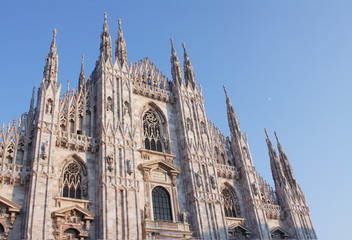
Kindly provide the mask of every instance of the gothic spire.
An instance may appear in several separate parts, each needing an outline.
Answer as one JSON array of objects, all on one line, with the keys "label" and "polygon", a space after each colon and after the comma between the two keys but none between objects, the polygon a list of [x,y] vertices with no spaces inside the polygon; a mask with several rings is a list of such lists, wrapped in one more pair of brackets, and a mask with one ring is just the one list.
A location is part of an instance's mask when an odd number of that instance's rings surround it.
[{"label": "gothic spire", "polygon": [[54,29],[53,32],[53,39],[50,47],[50,51],[47,55],[46,58],[46,62],[43,75],[45,81],[48,86],[49,82],[53,82],[55,83],[57,82],[58,66],[58,56],[56,52],[57,51],[56,40],[56,29]]},{"label": "gothic spire", "polygon": [[184,83],[182,76],[182,70],[181,65],[178,58],[175,48],[174,47],[173,40],[172,38],[170,39],[171,43],[171,55],[170,59],[171,63],[171,68],[172,76],[174,83],[178,83],[179,85],[183,85]]},{"label": "gothic spire", "polygon": [[33,115],[34,107],[35,90],[35,87],[33,87],[33,90],[30,104],[30,108],[28,114],[30,116],[32,116]]},{"label": "gothic spire", "polygon": [[294,176],[293,171],[287,156],[283,149],[283,148],[279,141],[276,131],[274,132],[277,142],[277,144],[279,153],[280,161],[284,171],[284,173],[287,179],[292,186],[296,186],[296,181]]},{"label": "gothic spire", "polygon": [[104,61],[108,60],[108,59],[112,60],[112,52],[111,39],[107,22],[107,13],[104,13],[104,20],[103,31],[101,34],[100,54],[100,58],[103,58]]},{"label": "gothic spire", "polygon": [[286,183],[286,179],[283,173],[282,167],[280,162],[279,161],[278,156],[276,152],[270,139],[266,129],[263,130],[265,130],[266,138],[266,142],[268,147],[268,151],[269,155],[271,168],[273,179],[275,184],[279,184],[281,187],[281,185]]},{"label": "gothic spire", "polygon": [[231,101],[229,97],[225,86],[223,86],[226,97],[227,112],[228,122],[230,128],[231,134],[234,134],[238,132],[240,133],[241,132],[239,122],[235,111],[232,105]]},{"label": "gothic spire", "polygon": [[81,70],[79,77],[78,91],[80,91],[82,86],[84,86],[85,82],[84,64],[84,54],[82,54]]},{"label": "gothic spire", "polygon": [[116,40],[116,47],[115,56],[118,61],[119,61],[121,66],[125,63],[127,64],[127,50],[125,41],[123,35],[123,33],[121,25],[121,19],[119,19],[118,22],[118,36]]},{"label": "gothic spire", "polygon": [[184,77],[186,81],[186,83],[187,87],[190,83],[194,90],[195,86],[196,88],[196,83],[195,76],[192,64],[191,63],[187,52],[185,47],[185,43],[182,44],[184,51]]}]

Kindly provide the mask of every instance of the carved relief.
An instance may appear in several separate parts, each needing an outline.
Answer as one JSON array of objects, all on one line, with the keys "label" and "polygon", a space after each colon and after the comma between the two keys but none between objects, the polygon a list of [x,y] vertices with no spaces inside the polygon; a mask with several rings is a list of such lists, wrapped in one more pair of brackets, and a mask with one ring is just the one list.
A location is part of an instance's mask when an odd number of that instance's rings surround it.
[{"label": "carved relief", "polygon": [[55,233],[56,235],[56,239],[68,240],[73,239],[79,239],[83,240],[89,237],[89,233],[91,222],[94,218],[94,214],[83,208],[76,205],[70,207],[58,210],[52,213],[52,217],[55,221],[56,229]]}]

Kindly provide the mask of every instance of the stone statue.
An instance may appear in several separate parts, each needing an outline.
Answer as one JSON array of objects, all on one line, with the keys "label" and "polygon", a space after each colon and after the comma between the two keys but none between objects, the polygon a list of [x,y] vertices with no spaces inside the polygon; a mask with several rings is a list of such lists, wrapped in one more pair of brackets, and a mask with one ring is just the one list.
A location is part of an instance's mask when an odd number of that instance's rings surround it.
[{"label": "stone statue", "polygon": [[44,143],[43,141],[42,146],[42,159],[45,160],[47,159],[48,155],[48,141],[47,141]]},{"label": "stone statue", "polygon": [[183,223],[187,223],[187,214],[185,210],[184,209],[181,213],[181,220]]},{"label": "stone statue", "polygon": [[113,159],[113,154],[111,154],[107,156],[106,159],[106,160],[108,164],[108,169],[111,173],[112,172],[114,168],[113,167],[113,163],[114,157]]},{"label": "stone statue", "polygon": [[48,114],[52,114],[52,110],[53,106],[52,107],[53,104],[51,100],[49,99],[46,106],[46,113]]},{"label": "stone statue", "polygon": [[169,148],[169,142],[167,137],[163,136],[163,141],[165,150],[168,150]]},{"label": "stone statue", "polygon": [[88,194],[88,181],[84,181],[82,185],[83,195],[84,196],[86,197]]},{"label": "stone statue", "polygon": [[150,211],[149,204],[147,203],[145,203],[144,208],[144,215],[145,219],[150,219]]},{"label": "stone statue", "polygon": [[127,170],[126,168],[128,174],[131,175],[133,172],[132,167],[131,160],[127,160],[126,162],[126,166]]},{"label": "stone statue", "polygon": [[216,188],[216,184],[215,177],[211,175],[210,178],[211,185],[214,190]]},{"label": "stone statue", "polygon": [[202,177],[201,173],[199,172],[197,173],[196,174],[196,182],[198,187],[199,187],[203,184]]}]

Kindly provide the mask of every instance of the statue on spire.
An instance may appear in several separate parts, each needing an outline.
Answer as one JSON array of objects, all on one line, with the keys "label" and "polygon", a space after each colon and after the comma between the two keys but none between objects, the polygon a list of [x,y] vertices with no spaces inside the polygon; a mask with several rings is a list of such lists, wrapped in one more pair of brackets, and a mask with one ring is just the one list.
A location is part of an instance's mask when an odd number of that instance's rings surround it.
[{"label": "statue on spire", "polygon": [[185,43],[182,43],[182,44],[184,51],[184,77],[186,81],[186,83],[187,87],[190,83],[193,89],[197,86],[196,83],[195,76],[192,64],[191,63],[187,52],[185,47]]},{"label": "statue on spire", "polygon": [[184,82],[182,76],[182,70],[181,65],[178,58],[176,51],[174,47],[173,39],[172,38],[170,39],[171,43],[171,58],[170,56],[171,68],[172,76],[174,83],[178,83],[180,86],[184,84]]},{"label": "statue on spire", "polygon": [[127,51],[126,44],[124,38],[122,29],[121,24],[121,19],[119,19],[118,22],[118,36],[116,40],[116,47],[115,56],[118,61],[119,61],[121,66],[125,63],[127,64]]},{"label": "statue on spire", "polygon": [[79,77],[78,91],[80,91],[85,84],[85,80],[84,65],[84,54],[82,54],[81,70]]},{"label": "statue on spire", "polygon": [[112,60],[112,52],[111,39],[107,22],[107,13],[104,13],[104,20],[103,31],[101,34],[100,54],[100,59],[104,60],[104,62],[108,60],[108,59]]},{"label": "statue on spire", "polygon": [[57,32],[55,28],[53,31],[53,39],[50,47],[50,51],[47,55],[46,58],[46,62],[43,75],[46,86],[48,86],[50,82],[56,83],[57,82],[58,68],[58,56],[56,52],[57,51],[56,40],[56,34]]},{"label": "statue on spire", "polygon": [[230,99],[226,90],[226,88],[227,87],[223,86],[226,97],[227,112],[228,122],[230,128],[231,134],[235,134],[238,133],[238,135],[241,135],[241,132],[239,123],[236,112],[235,111],[233,107]]}]

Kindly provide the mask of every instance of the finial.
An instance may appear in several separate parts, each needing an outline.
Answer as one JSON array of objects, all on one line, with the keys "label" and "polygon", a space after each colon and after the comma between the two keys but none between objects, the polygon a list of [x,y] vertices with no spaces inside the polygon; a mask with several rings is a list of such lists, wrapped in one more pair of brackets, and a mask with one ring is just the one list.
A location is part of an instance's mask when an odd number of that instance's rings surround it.
[{"label": "finial", "polygon": [[174,43],[172,38],[170,38],[171,43],[172,47],[173,49],[174,47]]},{"label": "finial", "polygon": [[267,139],[269,139],[269,136],[266,128],[264,128],[266,136],[267,136]]},{"label": "finial", "polygon": [[81,68],[81,70],[84,70],[84,54],[82,54]]},{"label": "finial", "polygon": [[56,39],[56,35],[57,31],[56,28],[54,28],[53,33],[53,38]]},{"label": "finial", "polygon": [[67,80],[67,92],[69,92],[69,80]]},{"label": "finial", "polygon": [[186,51],[185,45],[184,41],[182,44],[184,51]]},{"label": "finial", "polygon": [[278,138],[277,133],[278,132],[274,131],[275,136],[278,143],[279,143],[279,139]]},{"label": "finial", "polygon": [[226,95],[227,97],[228,95],[225,85],[223,85],[224,91]]},{"label": "finial", "polygon": [[119,29],[121,26],[121,19],[120,18],[118,19]]},{"label": "finial", "polygon": [[107,13],[105,11],[104,16],[104,22],[107,23]]}]

